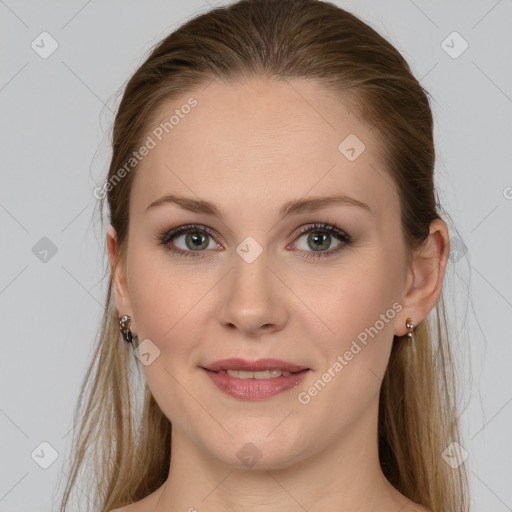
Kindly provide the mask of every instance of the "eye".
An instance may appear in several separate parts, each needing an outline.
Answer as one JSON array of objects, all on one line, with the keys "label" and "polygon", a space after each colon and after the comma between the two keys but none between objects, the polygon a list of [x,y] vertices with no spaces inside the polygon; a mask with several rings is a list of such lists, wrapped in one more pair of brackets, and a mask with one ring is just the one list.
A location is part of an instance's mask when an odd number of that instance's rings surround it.
[{"label": "eye", "polygon": [[170,252],[185,256],[197,256],[206,249],[211,249],[214,244],[218,248],[223,248],[220,244],[213,242],[215,235],[213,231],[206,227],[197,225],[185,225],[163,233],[158,236],[158,241],[167,248]]},{"label": "eye", "polygon": [[[183,256],[201,257],[206,250],[214,248],[223,249],[221,245],[215,241],[216,235],[210,228],[198,225],[184,225],[156,235],[158,243],[164,246],[169,252]],[[314,225],[301,228],[294,242],[300,244],[299,251],[307,258],[328,257],[337,253],[345,246],[353,242],[351,237],[334,225],[322,223],[315,223]],[[330,249],[333,239],[338,242],[334,249]],[[306,236],[304,242],[300,240]]]},{"label": "eye", "polygon": [[[337,226],[323,223],[317,223],[312,226],[301,228],[295,243],[307,235],[306,239],[300,245],[299,249],[304,252],[304,256],[308,258],[323,257],[331,256],[339,252],[345,246],[352,242],[351,237],[346,233],[338,228]],[[333,238],[339,242],[334,249],[328,250],[333,242]]]}]

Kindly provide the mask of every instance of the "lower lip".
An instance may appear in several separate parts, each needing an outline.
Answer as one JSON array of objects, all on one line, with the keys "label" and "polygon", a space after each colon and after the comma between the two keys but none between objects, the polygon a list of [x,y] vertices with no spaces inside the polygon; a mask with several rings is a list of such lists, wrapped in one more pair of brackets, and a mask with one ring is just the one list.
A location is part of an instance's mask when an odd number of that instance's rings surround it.
[{"label": "lower lip", "polygon": [[294,388],[300,382],[310,370],[304,370],[287,376],[283,376],[266,379],[243,379],[232,377],[226,374],[218,373],[202,368],[219,389],[227,394],[236,398],[250,400],[259,400],[271,397],[277,394]]}]

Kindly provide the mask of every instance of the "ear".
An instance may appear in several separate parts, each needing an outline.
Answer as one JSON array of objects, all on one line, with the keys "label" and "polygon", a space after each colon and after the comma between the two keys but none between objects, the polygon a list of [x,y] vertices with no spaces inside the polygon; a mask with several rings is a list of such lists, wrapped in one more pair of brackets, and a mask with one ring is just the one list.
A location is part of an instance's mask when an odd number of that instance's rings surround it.
[{"label": "ear", "polygon": [[416,327],[424,320],[435,305],[440,295],[445,271],[449,255],[450,240],[446,224],[443,220],[438,218],[431,222],[429,230],[429,235],[422,246],[413,253],[409,266],[408,273],[401,302],[403,308],[400,314],[396,318],[395,335],[402,336],[408,333],[406,326],[406,320],[409,316]]},{"label": "ear", "polygon": [[[107,231],[107,237],[106,241],[108,249],[111,269],[112,269],[112,288],[114,299],[118,313],[119,318],[126,314],[133,318],[133,311],[132,309],[126,281],[126,274],[123,261],[117,261],[118,255],[118,249],[117,237],[115,229],[110,225]],[[134,321],[132,319],[132,326],[134,325]]]}]

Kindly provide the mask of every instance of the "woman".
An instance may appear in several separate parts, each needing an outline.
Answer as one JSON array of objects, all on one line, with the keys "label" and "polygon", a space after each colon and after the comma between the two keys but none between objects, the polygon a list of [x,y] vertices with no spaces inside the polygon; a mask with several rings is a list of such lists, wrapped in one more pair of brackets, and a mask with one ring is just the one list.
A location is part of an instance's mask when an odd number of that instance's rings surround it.
[{"label": "woman", "polygon": [[61,507],[63,512],[82,463],[89,462],[94,474],[88,496],[103,512],[264,510],[438,512],[468,510],[466,474],[461,459],[453,372],[442,299],[442,284],[449,253],[449,234],[435,195],[433,129],[428,97],[397,50],[366,24],[333,4],[314,0],[243,0],[196,17],[161,41],[128,82],[114,124],[112,159],[107,180],[94,194],[108,202],[110,221],[106,240],[112,268],[102,328],[80,398],[80,427],[69,482]]}]

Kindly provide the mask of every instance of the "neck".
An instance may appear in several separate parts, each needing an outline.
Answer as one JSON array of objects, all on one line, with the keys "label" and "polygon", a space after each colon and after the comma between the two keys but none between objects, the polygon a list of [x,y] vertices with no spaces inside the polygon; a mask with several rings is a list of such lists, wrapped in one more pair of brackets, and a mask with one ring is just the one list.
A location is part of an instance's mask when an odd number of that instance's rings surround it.
[{"label": "neck", "polygon": [[152,512],[213,512],[242,510],[250,512],[261,512],[276,509],[284,512],[337,510],[341,512],[398,511],[408,500],[392,487],[382,473],[378,459],[377,428],[378,401],[374,403],[358,421],[351,426],[332,444],[320,451],[292,462],[286,462],[280,467],[258,468],[258,464],[242,469],[235,468],[202,449],[182,431],[173,427],[169,476],[166,482],[155,494]]}]

